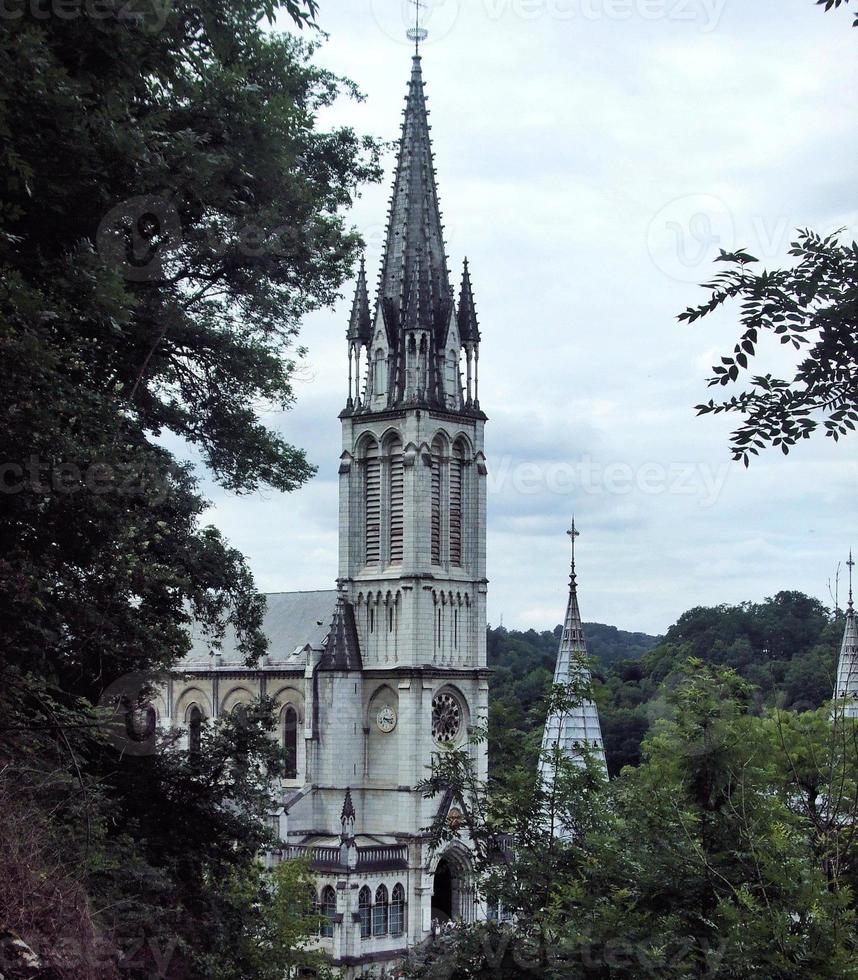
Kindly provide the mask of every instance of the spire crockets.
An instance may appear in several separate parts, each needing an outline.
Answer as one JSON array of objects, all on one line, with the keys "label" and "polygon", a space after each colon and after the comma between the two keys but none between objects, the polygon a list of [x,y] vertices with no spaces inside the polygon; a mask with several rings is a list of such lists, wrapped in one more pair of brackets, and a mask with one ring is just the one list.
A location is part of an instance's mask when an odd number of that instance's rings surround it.
[{"label": "spire crockets", "polygon": [[838,664],[837,681],[834,694],[836,699],[847,699],[843,709],[846,717],[858,717],[858,631],[854,608],[852,575],[854,564],[851,548],[847,565],[849,572],[849,596],[846,614],[846,624]]},{"label": "spire crockets", "polygon": [[[546,720],[542,743],[543,756],[540,762],[540,769],[544,782],[550,786],[555,777],[554,765],[545,753],[559,745],[565,755],[574,760],[582,758],[582,750],[586,745],[604,766],[605,760],[602,735],[596,705],[592,700],[585,699],[564,713],[552,712]],[[554,676],[554,684],[571,690],[579,681],[589,681],[590,674],[587,648],[578,603],[575,564],[575,540],[579,535],[573,519],[568,534],[571,540],[572,552],[568,600]]]},{"label": "spire crockets", "polygon": [[[479,335],[468,273],[462,287],[466,310],[458,318],[448,269],[435,176],[420,57],[414,55],[406,100],[374,313],[368,317],[369,302],[364,303],[364,285],[360,276],[348,331],[350,364],[359,366],[354,375],[357,393],[351,383],[347,411],[375,412],[402,405],[426,405],[457,411],[478,412],[476,375]],[[460,364],[464,349],[469,377],[473,375],[473,394],[465,395]],[[361,398],[360,360],[363,349],[367,351],[365,396]],[[460,334],[463,325],[468,338]]]},{"label": "spire crockets", "polygon": [[349,362],[349,391],[347,407],[350,409],[360,404],[361,352],[370,342],[372,337],[372,325],[366,279],[365,260],[362,254],[360,262],[359,271],[347,333]]}]

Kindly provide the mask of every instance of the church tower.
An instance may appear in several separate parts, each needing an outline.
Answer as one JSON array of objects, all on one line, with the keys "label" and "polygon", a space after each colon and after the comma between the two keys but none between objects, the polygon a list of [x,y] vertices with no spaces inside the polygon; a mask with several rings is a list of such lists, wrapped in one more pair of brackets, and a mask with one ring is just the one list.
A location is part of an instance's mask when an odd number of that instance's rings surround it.
[{"label": "church tower", "polygon": [[[365,268],[361,263],[348,329],[349,392],[341,417],[339,592],[352,614],[368,690],[365,778],[379,814],[401,813],[400,826],[425,826],[430,815],[418,795],[402,796],[401,787],[412,787],[425,777],[433,754],[443,744],[465,740],[468,729],[485,720],[487,701],[485,632],[486,604],[484,415],[478,401],[479,331],[468,267],[464,266],[458,304],[450,281],[434,171],[420,56],[413,57],[374,310],[370,310]],[[487,769],[484,752],[477,759],[483,777]]]},{"label": "church tower", "polygon": [[858,629],[856,625],[853,597],[852,572],[854,564],[851,549],[847,564],[849,571],[849,595],[847,607],[845,630],[838,662],[837,679],[834,693],[835,699],[846,699],[843,710],[846,717],[858,717]]},{"label": "church tower", "polygon": [[[570,759],[580,759],[585,745],[605,765],[604,747],[597,709],[594,701],[586,700],[565,714],[552,713],[546,720],[542,743],[543,757],[540,762],[540,773],[545,784],[552,785],[555,778],[554,766],[544,755],[558,745]],[[558,651],[553,683],[568,689],[579,679],[590,680],[589,657],[578,602],[575,563],[575,540],[579,535],[573,519],[569,532],[572,551],[568,601]]]}]

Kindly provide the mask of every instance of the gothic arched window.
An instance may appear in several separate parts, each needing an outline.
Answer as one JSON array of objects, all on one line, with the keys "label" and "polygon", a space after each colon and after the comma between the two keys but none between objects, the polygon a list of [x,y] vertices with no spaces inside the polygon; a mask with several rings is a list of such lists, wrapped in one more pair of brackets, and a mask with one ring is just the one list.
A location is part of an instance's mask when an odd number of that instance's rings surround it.
[{"label": "gothic arched window", "polygon": [[371,937],[371,906],[372,902],[370,889],[366,886],[360,889],[358,900],[358,913],[361,939],[365,939]]},{"label": "gothic arched window", "polygon": [[449,468],[449,547],[450,563],[455,566],[462,566],[462,520],[465,452],[462,440],[457,440],[453,447]]},{"label": "gothic arched window", "polygon": [[391,895],[390,914],[390,933],[395,936],[401,935],[405,930],[405,892],[401,883],[397,883],[394,887]]},{"label": "gothic arched window", "polygon": [[441,469],[444,444],[440,437],[436,437],[431,446],[431,499],[430,503],[431,521],[431,564],[441,564],[441,524],[442,484]]},{"label": "gothic arched window", "polygon": [[365,456],[364,483],[365,564],[378,564],[380,559],[381,488],[381,471],[378,445],[372,441],[367,447]]},{"label": "gothic arched window", "polygon": [[403,534],[404,530],[403,493],[404,473],[402,441],[398,436],[391,439],[388,445],[389,458],[388,481],[389,545],[389,563],[401,563],[403,559]]},{"label": "gothic arched window", "polygon": [[375,896],[375,903],[372,909],[372,927],[373,936],[382,936],[388,933],[388,893],[385,885],[380,885],[376,891]]},{"label": "gothic arched window", "polygon": [[297,751],[298,719],[296,710],[290,705],[285,708],[283,726],[283,743],[285,756],[284,765],[284,779],[297,779],[298,771],[297,767],[298,757]]},{"label": "gothic arched window", "polygon": [[385,394],[386,384],[385,357],[383,349],[379,348],[375,352],[373,366],[373,384],[374,382],[373,392],[376,396]]},{"label": "gothic arched window", "polygon": [[191,755],[199,756],[201,749],[201,731],[203,719],[203,715],[197,705],[193,705],[190,710],[188,717],[188,748]]},{"label": "gothic arched window", "polygon": [[334,921],[336,914],[336,893],[333,887],[329,886],[325,886],[322,890],[320,908],[320,912],[322,919],[320,931],[321,936],[329,938],[333,936],[334,928]]}]

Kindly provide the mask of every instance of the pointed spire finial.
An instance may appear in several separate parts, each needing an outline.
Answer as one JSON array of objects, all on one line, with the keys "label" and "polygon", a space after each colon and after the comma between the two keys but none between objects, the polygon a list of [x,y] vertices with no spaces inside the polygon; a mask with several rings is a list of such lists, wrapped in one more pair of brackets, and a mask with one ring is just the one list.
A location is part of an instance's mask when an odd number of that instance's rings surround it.
[{"label": "pointed spire finial", "polygon": [[848,610],[848,614],[851,615],[854,613],[853,595],[853,587],[852,574],[855,563],[853,559],[852,551],[850,547],[849,558],[846,564],[849,570],[849,589]]},{"label": "pointed spire finial", "polygon": [[421,0],[408,0],[415,7],[415,25],[407,31],[407,37],[415,42],[415,50],[414,57],[419,58],[419,43],[428,37],[428,31],[420,26],[420,10],[426,6],[426,3]]},{"label": "pointed spire finial", "polygon": [[573,515],[570,528],[566,532],[570,539],[571,545],[571,562],[570,585],[575,586],[575,540],[581,533],[576,529],[575,520]]}]

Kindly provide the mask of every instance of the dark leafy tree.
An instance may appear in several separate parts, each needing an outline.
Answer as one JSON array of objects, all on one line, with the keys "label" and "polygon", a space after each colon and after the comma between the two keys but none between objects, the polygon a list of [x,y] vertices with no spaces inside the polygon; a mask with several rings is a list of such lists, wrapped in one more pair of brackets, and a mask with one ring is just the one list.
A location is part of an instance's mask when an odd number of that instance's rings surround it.
[{"label": "dark leafy tree", "polygon": [[[39,873],[74,883],[89,934],[118,950],[134,937],[182,952],[174,976],[213,976],[205,961],[218,923],[224,929],[220,968],[231,976],[253,975],[248,944],[237,941],[250,913],[236,899],[255,878],[255,852],[264,845],[263,800],[249,778],[267,764],[257,735],[228,725],[201,747],[195,770],[182,755],[116,753],[97,706],[120,687],[142,692],[186,651],[191,617],[207,632],[214,647],[229,627],[250,664],[263,652],[262,603],[242,556],[201,519],[207,505],[187,458],[192,452],[223,486],[236,493],[294,489],[312,476],[314,466],[265,419],[292,405],[298,324],[307,312],[330,303],[351,269],[360,240],[343,219],[362,182],[378,177],[377,145],[347,128],[321,129],[318,115],[340,95],[357,96],[351,83],[313,65],[313,42],[263,29],[281,12],[306,29],[317,11],[313,0],[82,4],[61,13],[12,0],[0,21],[0,149],[4,179],[0,216],[0,743],[0,769],[6,801],[42,830]],[[71,916],[39,936],[43,945],[67,940]],[[29,922],[25,906],[4,909],[4,921]],[[121,964],[107,955],[91,975],[108,975]],[[205,775],[216,758],[222,763],[218,780]],[[79,963],[59,975],[86,978]],[[254,724],[267,739],[263,710]]]}]

